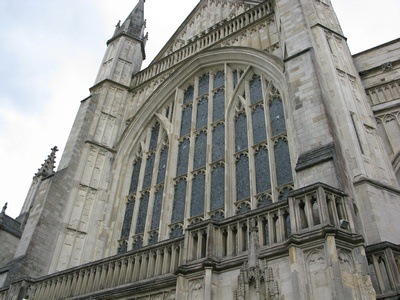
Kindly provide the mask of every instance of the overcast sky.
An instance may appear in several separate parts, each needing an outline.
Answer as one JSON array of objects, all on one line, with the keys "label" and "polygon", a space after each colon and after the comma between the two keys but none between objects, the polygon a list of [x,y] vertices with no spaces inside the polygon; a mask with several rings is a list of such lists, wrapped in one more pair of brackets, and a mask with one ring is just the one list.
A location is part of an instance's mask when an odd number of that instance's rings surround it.
[{"label": "overcast sky", "polygon": [[[50,152],[50,148],[57,144],[59,148],[57,163],[60,157],[81,100],[89,95],[88,89],[92,86],[106,48],[106,41],[111,37],[118,20],[124,20],[136,4],[138,0],[0,0],[0,163],[0,208],[8,201],[7,214],[14,217],[18,216],[33,176]],[[396,38],[400,37],[400,23],[398,15],[400,11],[400,0],[386,0],[377,2],[372,0],[332,0],[352,53],[356,53]],[[177,28],[198,2],[198,0],[150,0],[145,3],[145,15],[149,40],[146,47],[147,56],[146,65],[150,62]]]}]

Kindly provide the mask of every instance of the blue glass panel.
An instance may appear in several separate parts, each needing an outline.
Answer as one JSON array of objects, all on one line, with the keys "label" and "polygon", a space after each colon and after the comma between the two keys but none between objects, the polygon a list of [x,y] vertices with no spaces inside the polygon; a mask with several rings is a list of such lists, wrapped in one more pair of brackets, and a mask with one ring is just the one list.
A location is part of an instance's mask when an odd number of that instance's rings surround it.
[{"label": "blue glass panel", "polygon": [[121,241],[117,251],[118,254],[123,253],[125,253],[127,251],[127,247],[128,245],[127,241],[122,241],[122,243]]},{"label": "blue glass panel", "polygon": [[149,200],[149,193],[144,193],[140,199],[138,217],[137,216],[136,234],[141,233],[143,233],[145,228],[146,220],[147,213]]},{"label": "blue glass panel", "polygon": [[291,229],[290,216],[287,212],[284,216],[285,220],[284,218],[285,224],[285,238],[288,238],[291,234]]},{"label": "blue glass panel", "polygon": [[276,172],[277,182],[278,186],[283,185],[283,184],[292,182],[292,171],[291,167],[289,149],[287,141],[282,139],[279,139],[276,143],[274,147],[274,151],[276,164]]},{"label": "blue glass panel", "polygon": [[225,217],[224,213],[220,211],[217,211],[213,217],[212,218],[216,220],[223,220]]},{"label": "blue glass panel", "polygon": [[266,140],[267,137],[266,132],[265,121],[264,108],[261,106],[257,106],[252,113],[253,134],[254,145],[255,144],[256,144]]},{"label": "blue glass panel", "polygon": [[156,191],[154,198],[153,212],[152,215],[151,228],[152,230],[157,229],[158,229],[160,223],[160,219],[162,206],[163,188],[161,188]]},{"label": "blue glass panel", "polygon": [[192,185],[192,195],[191,199],[190,216],[192,217],[199,216],[203,216],[204,212],[204,208],[205,188],[205,176],[206,175],[201,172],[200,172],[193,178]]},{"label": "blue glass panel", "polygon": [[225,200],[225,170],[224,165],[220,164],[219,164],[212,170],[211,177],[211,209],[212,211],[220,208],[224,208]]},{"label": "blue glass panel", "polygon": [[194,163],[194,169],[197,169],[206,165],[206,154],[207,140],[207,136],[206,132],[202,131],[196,137],[195,142]]},{"label": "blue glass panel", "polygon": [[133,244],[132,250],[137,250],[141,248],[143,244],[143,239],[142,237],[138,237]]},{"label": "blue glass panel", "polygon": [[237,200],[245,199],[249,197],[250,195],[249,164],[249,160],[247,156],[247,155],[242,154],[238,159],[236,163],[236,184]]},{"label": "blue glass panel", "polygon": [[149,151],[156,149],[158,142],[158,137],[160,129],[160,124],[157,122],[152,129],[151,133],[151,137],[149,147]]},{"label": "blue glass panel", "polygon": [[218,124],[214,129],[213,127],[213,132],[212,159],[213,162],[221,159],[224,158],[225,150],[225,125],[221,123],[222,124]]},{"label": "blue glass panel", "polygon": [[181,129],[180,135],[182,136],[187,134],[190,132],[191,126],[192,108],[190,105],[182,109]]},{"label": "blue glass panel", "polygon": [[236,118],[235,123],[235,137],[236,151],[238,152],[247,149],[248,145],[247,130],[247,119],[245,114],[243,113],[242,113]]},{"label": "blue glass panel", "polygon": [[262,87],[260,77],[256,75],[255,74],[250,82],[250,100],[251,104],[256,103],[263,100],[262,91]]},{"label": "blue glass panel", "polygon": [[264,243],[262,244],[266,245],[269,245],[270,244],[269,239],[270,239],[269,228],[268,221],[266,220],[263,221],[263,225],[264,237],[263,236]]},{"label": "blue glass panel", "polygon": [[251,209],[248,203],[242,203],[240,204],[239,204],[237,208],[237,212],[235,213],[239,214],[242,214],[247,212],[251,210]]},{"label": "blue glass panel", "polygon": [[168,152],[168,147],[163,147],[163,148],[161,151],[159,161],[159,165],[157,179],[157,183],[160,183],[164,181],[165,177],[166,168],[167,164]]},{"label": "blue glass panel", "polygon": [[153,173],[153,170],[155,158],[155,154],[153,151],[148,157],[146,163],[145,172],[143,180],[143,187],[141,188],[145,189],[149,187],[150,187]]},{"label": "blue glass panel", "polygon": [[184,96],[183,101],[184,104],[189,102],[193,100],[194,94],[194,88],[193,86],[189,86],[184,92]]},{"label": "blue glass panel", "polygon": [[171,222],[174,223],[182,221],[184,218],[185,205],[186,185],[186,180],[182,178],[176,183],[175,188],[174,201],[173,205],[172,218]]},{"label": "blue glass panel", "polygon": [[199,78],[199,90],[198,95],[199,97],[205,95],[203,94],[207,94],[209,90],[209,74],[204,74],[203,76]]},{"label": "blue glass panel", "polygon": [[268,154],[268,150],[261,147],[257,153],[256,152],[255,157],[256,181],[257,193],[271,189],[270,172],[269,158]]},{"label": "blue glass panel", "polygon": [[131,179],[130,189],[129,190],[129,194],[134,193],[136,193],[138,187],[138,183],[142,159],[140,158],[134,162],[133,167],[133,171]]},{"label": "blue glass panel", "polygon": [[126,238],[129,236],[132,220],[134,209],[135,201],[132,199],[131,199],[127,202],[126,206],[124,219],[121,234],[121,240],[122,238]]},{"label": "blue glass panel", "polygon": [[267,206],[272,204],[273,203],[272,198],[268,195],[262,195],[259,199],[257,204],[258,208]]},{"label": "blue glass panel", "polygon": [[158,242],[158,234],[159,233],[155,232],[151,234],[149,238],[149,243],[147,244],[152,245]]},{"label": "blue glass panel", "polygon": [[283,106],[282,101],[279,97],[275,97],[270,103],[269,106],[271,123],[272,135],[274,136],[282,133],[286,131],[285,119]]},{"label": "blue glass panel", "polygon": [[183,229],[180,227],[176,227],[172,228],[170,235],[170,238],[173,238],[178,237],[182,235],[183,235]]},{"label": "blue glass panel", "polygon": [[208,107],[208,99],[206,98],[202,98],[201,101],[198,102],[197,109],[197,114],[196,129],[199,129],[207,125]]},{"label": "blue glass panel", "polygon": [[224,90],[220,90],[216,92],[213,98],[213,120],[214,122],[223,118],[224,118],[225,114],[225,92]]},{"label": "blue glass panel", "polygon": [[289,194],[292,190],[292,188],[290,187],[285,187],[279,192],[278,201],[284,201],[288,198]]},{"label": "blue glass panel", "polygon": [[214,81],[214,88],[217,88],[224,85],[225,84],[224,80],[225,78],[224,73],[223,71],[219,71],[215,74]]},{"label": "blue glass panel", "polygon": [[189,152],[189,148],[190,142],[188,138],[186,138],[179,144],[178,157],[177,174],[178,176],[183,174],[187,173],[188,163]]},{"label": "blue glass panel", "polygon": [[238,72],[239,71],[235,70],[233,72],[233,87],[236,88],[238,81]]}]

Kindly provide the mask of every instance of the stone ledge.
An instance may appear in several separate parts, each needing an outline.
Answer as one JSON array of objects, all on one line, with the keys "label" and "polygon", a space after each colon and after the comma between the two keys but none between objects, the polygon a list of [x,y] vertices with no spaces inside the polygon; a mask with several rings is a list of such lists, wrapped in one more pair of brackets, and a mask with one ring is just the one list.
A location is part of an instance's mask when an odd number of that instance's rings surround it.
[{"label": "stone ledge", "polygon": [[335,156],[335,152],[333,143],[332,143],[325,145],[300,154],[295,169],[296,172],[299,172],[311,167],[321,164],[330,160],[334,160]]}]

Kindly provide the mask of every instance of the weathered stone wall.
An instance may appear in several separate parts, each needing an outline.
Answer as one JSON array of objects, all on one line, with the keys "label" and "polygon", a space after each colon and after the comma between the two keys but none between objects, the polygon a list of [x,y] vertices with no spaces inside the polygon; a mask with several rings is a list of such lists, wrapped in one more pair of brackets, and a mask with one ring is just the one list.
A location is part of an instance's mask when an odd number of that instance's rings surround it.
[{"label": "weathered stone wall", "polygon": [[0,243],[1,247],[0,256],[0,268],[3,267],[9,262],[13,259],[16,250],[20,239],[14,235],[1,228],[0,229]]}]

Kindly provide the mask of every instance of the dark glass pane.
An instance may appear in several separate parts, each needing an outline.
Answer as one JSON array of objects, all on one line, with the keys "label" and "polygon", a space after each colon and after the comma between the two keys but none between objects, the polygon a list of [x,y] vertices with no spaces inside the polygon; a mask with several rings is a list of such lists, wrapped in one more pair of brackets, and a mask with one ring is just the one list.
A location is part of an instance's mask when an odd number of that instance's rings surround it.
[{"label": "dark glass pane", "polygon": [[158,141],[158,137],[160,129],[160,124],[157,122],[152,129],[151,133],[151,137],[149,147],[149,151],[156,149]]},{"label": "dark glass pane", "polygon": [[236,88],[238,81],[238,72],[239,71],[235,70],[233,72],[233,87]]},{"label": "dark glass pane", "polygon": [[224,118],[225,112],[225,92],[224,90],[220,90],[216,92],[213,98],[213,121],[216,121],[221,119]]},{"label": "dark glass pane", "polygon": [[158,242],[158,234],[159,233],[155,232],[151,234],[150,233],[149,242],[149,243],[147,244],[152,245]]},{"label": "dark glass pane", "polygon": [[204,214],[204,208],[205,186],[205,176],[206,175],[201,172],[200,172],[193,178],[192,191],[190,214],[191,217],[199,216]]},{"label": "dark glass pane", "polygon": [[180,135],[182,136],[185,135],[190,132],[191,126],[192,108],[193,107],[189,105],[182,109],[181,129]]},{"label": "dark glass pane", "polygon": [[186,184],[186,180],[182,178],[176,183],[175,188],[174,201],[172,214],[172,218],[171,222],[174,223],[181,221],[184,219],[185,204]]},{"label": "dark glass pane", "polygon": [[198,102],[197,111],[197,115],[196,128],[199,129],[207,125],[208,107],[208,99],[206,98],[202,98],[201,101]]},{"label": "dark glass pane", "polygon": [[134,199],[130,199],[127,203],[126,206],[124,219],[121,234],[121,240],[122,238],[126,238],[129,236],[132,220],[134,209],[135,202]]},{"label": "dark glass pane", "polygon": [[140,171],[142,159],[140,157],[139,159],[135,161],[133,165],[133,169],[131,181],[129,192],[129,194],[134,193],[136,193],[138,187],[138,183]]},{"label": "dark glass pane", "polygon": [[289,194],[292,190],[292,188],[290,187],[285,187],[279,192],[278,201],[283,201],[287,199],[289,195]]},{"label": "dark glass pane", "polygon": [[282,101],[279,97],[275,97],[269,104],[271,124],[272,134],[274,136],[282,133],[286,131],[285,119]]},{"label": "dark glass pane", "polygon": [[249,164],[249,160],[247,156],[247,155],[242,154],[238,159],[236,163],[236,182],[237,200],[245,199],[249,197],[250,195]]},{"label": "dark glass pane", "polygon": [[235,213],[239,214],[242,214],[247,212],[251,210],[249,205],[247,204],[249,203],[243,203],[239,204],[237,208],[237,212]]},{"label": "dark glass pane", "polygon": [[266,132],[265,121],[264,108],[261,106],[257,106],[252,113],[253,134],[254,145],[255,144],[259,143],[267,139]]},{"label": "dark glass pane", "polygon": [[132,250],[137,250],[141,248],[143,244],[143,239],[142,237],[138,237],[134,242],[133,245]]},{"label": "dark glass pane", "polygon": [[143,180],[143,189],[150,187],[153,173],[153,170],[155,158],[155,153],[151,153],[148,157],[146,163],[145,172]]},{"label": "dark glass pane", "polygon": [[224,85],[225,84],[224,80],[225,76],[224,78],[224,73],[223,71],[219,71],[215,74],[214,81],[214,88],[217,88]]},{"label": "dark glass pane", "polygon": [[190,142],[189,139],[184,139],[179,145],[178,156],[177,175],[181,175],[187,173],[188,164],[189,150],[189,146]]},{"label": "dark glass pane", "polygon": [[149,200],[149,193],[144,193],[140,199],[139,210],[137,219],[136,234],[141,233],[143,233],[145,228],[146,220],[147,213]]},{"label": "dark glass pane", "polygon": [[268,195],[262,195],[258,200],[257,206],[260,208],[260,207],[264,207],[272,204],[273,203],[272,198]]},{"label": "dark glass pane", "polygon": [[212,172],[211,177],[211,209],[212,211],[220,208],[224,208],[225,201],[224,199],[225,195],[224,190],[225,192],[225,170],[224,165],[220,164],[218,164]]},{"label": "dark glass pane", "polygon": [[193,86],[189,86],[187,89],[186,91],[185,89],[183,101],[184,104],[193,100],[194,94],[194,88]]},{"label": "dark glass pane", "polygon": [[180,227],[176,227],[172,228],[170,235],[170,238],[173,238],[178,237],[182,235],[183,235],[183,229]]},{"label": "dark glass pane", "polygon": [[284,218],[285,224],[285,238],[288,238],[291,234],[291,227],[290,216],[287,212],[284,216],[285,220]]},{"label": "dark glass pane", "polygon": [[235,136],[236,152],[243,151],[241,150],[247,149],[248,145],[247,130],[247,121],[246,114],[242,113],[236,118],[235,123]]},{"label": "dark glass pane", "polygon": [[197,169],[206,165],[206,152],[207,140],[207,136],[206,132],[201,131],[196,137],[195,142],[194,162],[194,169]]},{"label": "dark glass pane", "polygon": [[209,89],[209,74],[204,74],[199,80],[199,90],[198,95],[199,97],[203,95],[208,93]]},{"label": "dark glass pane", "polygon": [[225,217],[224,213],[221,211],[217,211],[213,217],[212,215],[212,219],[219,220],[223,220]]},{"label": "dark glass pane", "polygon": [[256,103],[263,100],[262,91],[262,87],[260,77],[256,75],[255,74],[250,82],[250,98],[251,104]]},{"label": "dark glass pane", "polygon": [[118,254],[123,253],[125,253],[127,251],[127,247],[128,245],[127,241],[122,241],[122,243],[121,241],[117,251]]},{"label": "dark glass pane", "polygon": [[154,199],[153,211],[152,215],[151,228],[152,230],[157,229],[158,229],[160,221],[161,212],[162,206],[163,188],[161,188],[156,191]]},{"label": "dark glass pane", "polygon": [[255,155],[255,159],[256,179],[257,193],[259,193],[263,191],[271,189],[270,174],[269,158],[268,154],[268,150],[261,147],[257,153]]},{"label": "dark glass pane", "polygon": [[283,185],[283,184],[292,182],[292,173],[290,159],[289,149],[287,141],[282,139],[279,139],[276,143],[274,147],[274,151],[276,164],[276,173],[277,181],[278,185]]},{"label": "dark glass pane", "polygon": [[163,182],[165,178],[165,174],[167,163],[168,151],[168,147],[164,147],[161,151],[159,161],[158,173],[157,178],[157,183],[159,183]]},{"label": "dark glass pane", "polygon": [[225,125],[223,124],[218,124],[213,130],[213,132],[212,159],[213,162],[221,159],[224,158],[225,144]]}]

